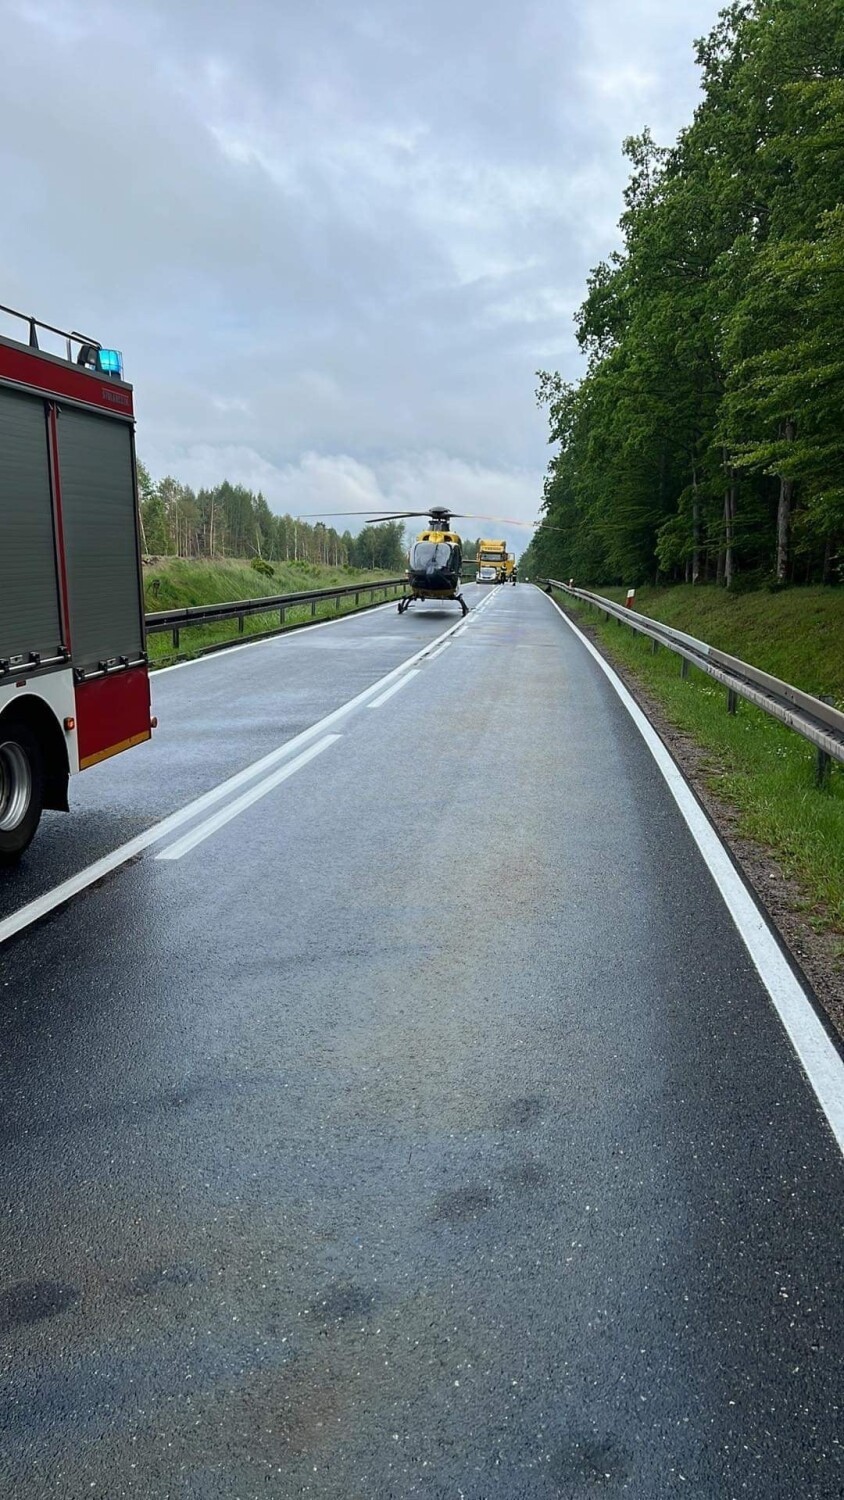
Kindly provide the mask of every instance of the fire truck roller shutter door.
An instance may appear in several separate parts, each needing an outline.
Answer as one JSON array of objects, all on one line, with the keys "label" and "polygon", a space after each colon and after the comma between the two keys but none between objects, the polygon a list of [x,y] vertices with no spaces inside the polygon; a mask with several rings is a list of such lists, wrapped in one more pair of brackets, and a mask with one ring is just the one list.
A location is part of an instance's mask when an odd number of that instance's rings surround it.
[{"label": "fire truck roller shutter door", "polygon": [[70,619],[74,666],[85,669],[95,668],[99,662],[122,656],[138,657],[143,648],[142,606],[139,589],[131,428],[128,424],[106,416],[94,415],[64,406],[59,421],[59,456],[68,579]]},{"label": "fire truck roller shutter door", "polygon": [[37,652],[46,657],[54,656],[61,640],[45,404],[41,398],[0,388],[0,619],[0,659]]}]

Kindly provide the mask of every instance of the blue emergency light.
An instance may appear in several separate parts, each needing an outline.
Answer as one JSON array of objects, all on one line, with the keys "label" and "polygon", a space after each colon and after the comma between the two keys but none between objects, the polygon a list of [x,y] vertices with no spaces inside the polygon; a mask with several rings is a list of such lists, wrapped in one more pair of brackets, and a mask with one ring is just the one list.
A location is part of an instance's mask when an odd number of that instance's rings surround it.
[{"label": "blue emergency light", "polygon": [[113,378],[123,379],[123,362],[120,350],[100,348],[97,352],[97,363],[99,370]]}]

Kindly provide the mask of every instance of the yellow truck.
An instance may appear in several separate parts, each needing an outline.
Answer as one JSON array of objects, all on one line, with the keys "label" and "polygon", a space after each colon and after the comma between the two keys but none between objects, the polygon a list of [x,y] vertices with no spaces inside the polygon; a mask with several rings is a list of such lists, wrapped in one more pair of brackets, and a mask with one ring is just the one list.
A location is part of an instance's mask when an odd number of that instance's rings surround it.
[{"label": "yellow truck", "polygon": [[507,557],[506,541],[502,540],[487,540],[483,539],[478,541],[476,579],[478,583],[494,583],[500,581],[502,570],[506,567]]}]

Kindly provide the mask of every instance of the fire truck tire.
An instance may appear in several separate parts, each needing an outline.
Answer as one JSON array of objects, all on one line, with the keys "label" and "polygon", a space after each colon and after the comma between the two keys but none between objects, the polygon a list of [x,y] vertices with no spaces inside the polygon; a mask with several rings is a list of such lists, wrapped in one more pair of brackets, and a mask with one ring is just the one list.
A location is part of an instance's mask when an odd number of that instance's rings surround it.
[{"label": "fire truck tire", "polygon": [[27,724],[13,719],[1,719],[0,724],[0,865],[10,864],[16,861],[29,845],[37,829],[43,806],[44,780],[41,750],[36,736]]}]

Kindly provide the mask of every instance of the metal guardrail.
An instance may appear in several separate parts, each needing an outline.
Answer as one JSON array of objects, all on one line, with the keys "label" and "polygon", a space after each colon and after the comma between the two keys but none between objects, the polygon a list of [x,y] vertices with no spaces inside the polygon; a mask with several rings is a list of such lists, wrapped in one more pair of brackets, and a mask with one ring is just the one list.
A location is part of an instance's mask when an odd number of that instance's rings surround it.
[{"label": "metal guardrail", "polygon": [[376,594],[383,592],[385,600],[390,592],[405,588],[407,579],[403,578],[383,580],[319,590],[312,590],[254,599],[225,602],[150,613],[146,615],[146,633],[172,632],[173,649],[179,649],[181,630],[231,619],[238,620],[238,633],[243,635],[246,617],[279,612],[279,628],[284,627],[287,611],[310,606],[311,617],[315,617],[318,603],[334,600],[338,612],[342,599],[354,596],[356,606],[360,605],[361,596],[368,595],[370,603],[374,602]]},{"label": "metal guardrail", "polygon": [[547,584],[565,594],[587,603],[652,640],[654,651],[662,644],[681,657],[681,673],[685,676],[691,663],[727,688],[729,712],[735,713],[738,697],[744,698],[812,743],[818,751],[816,778],[820,784],[828,777],[831,761],[844,762],[844,714],[832,705],[702,641],[595,593],[549,578]]}]

